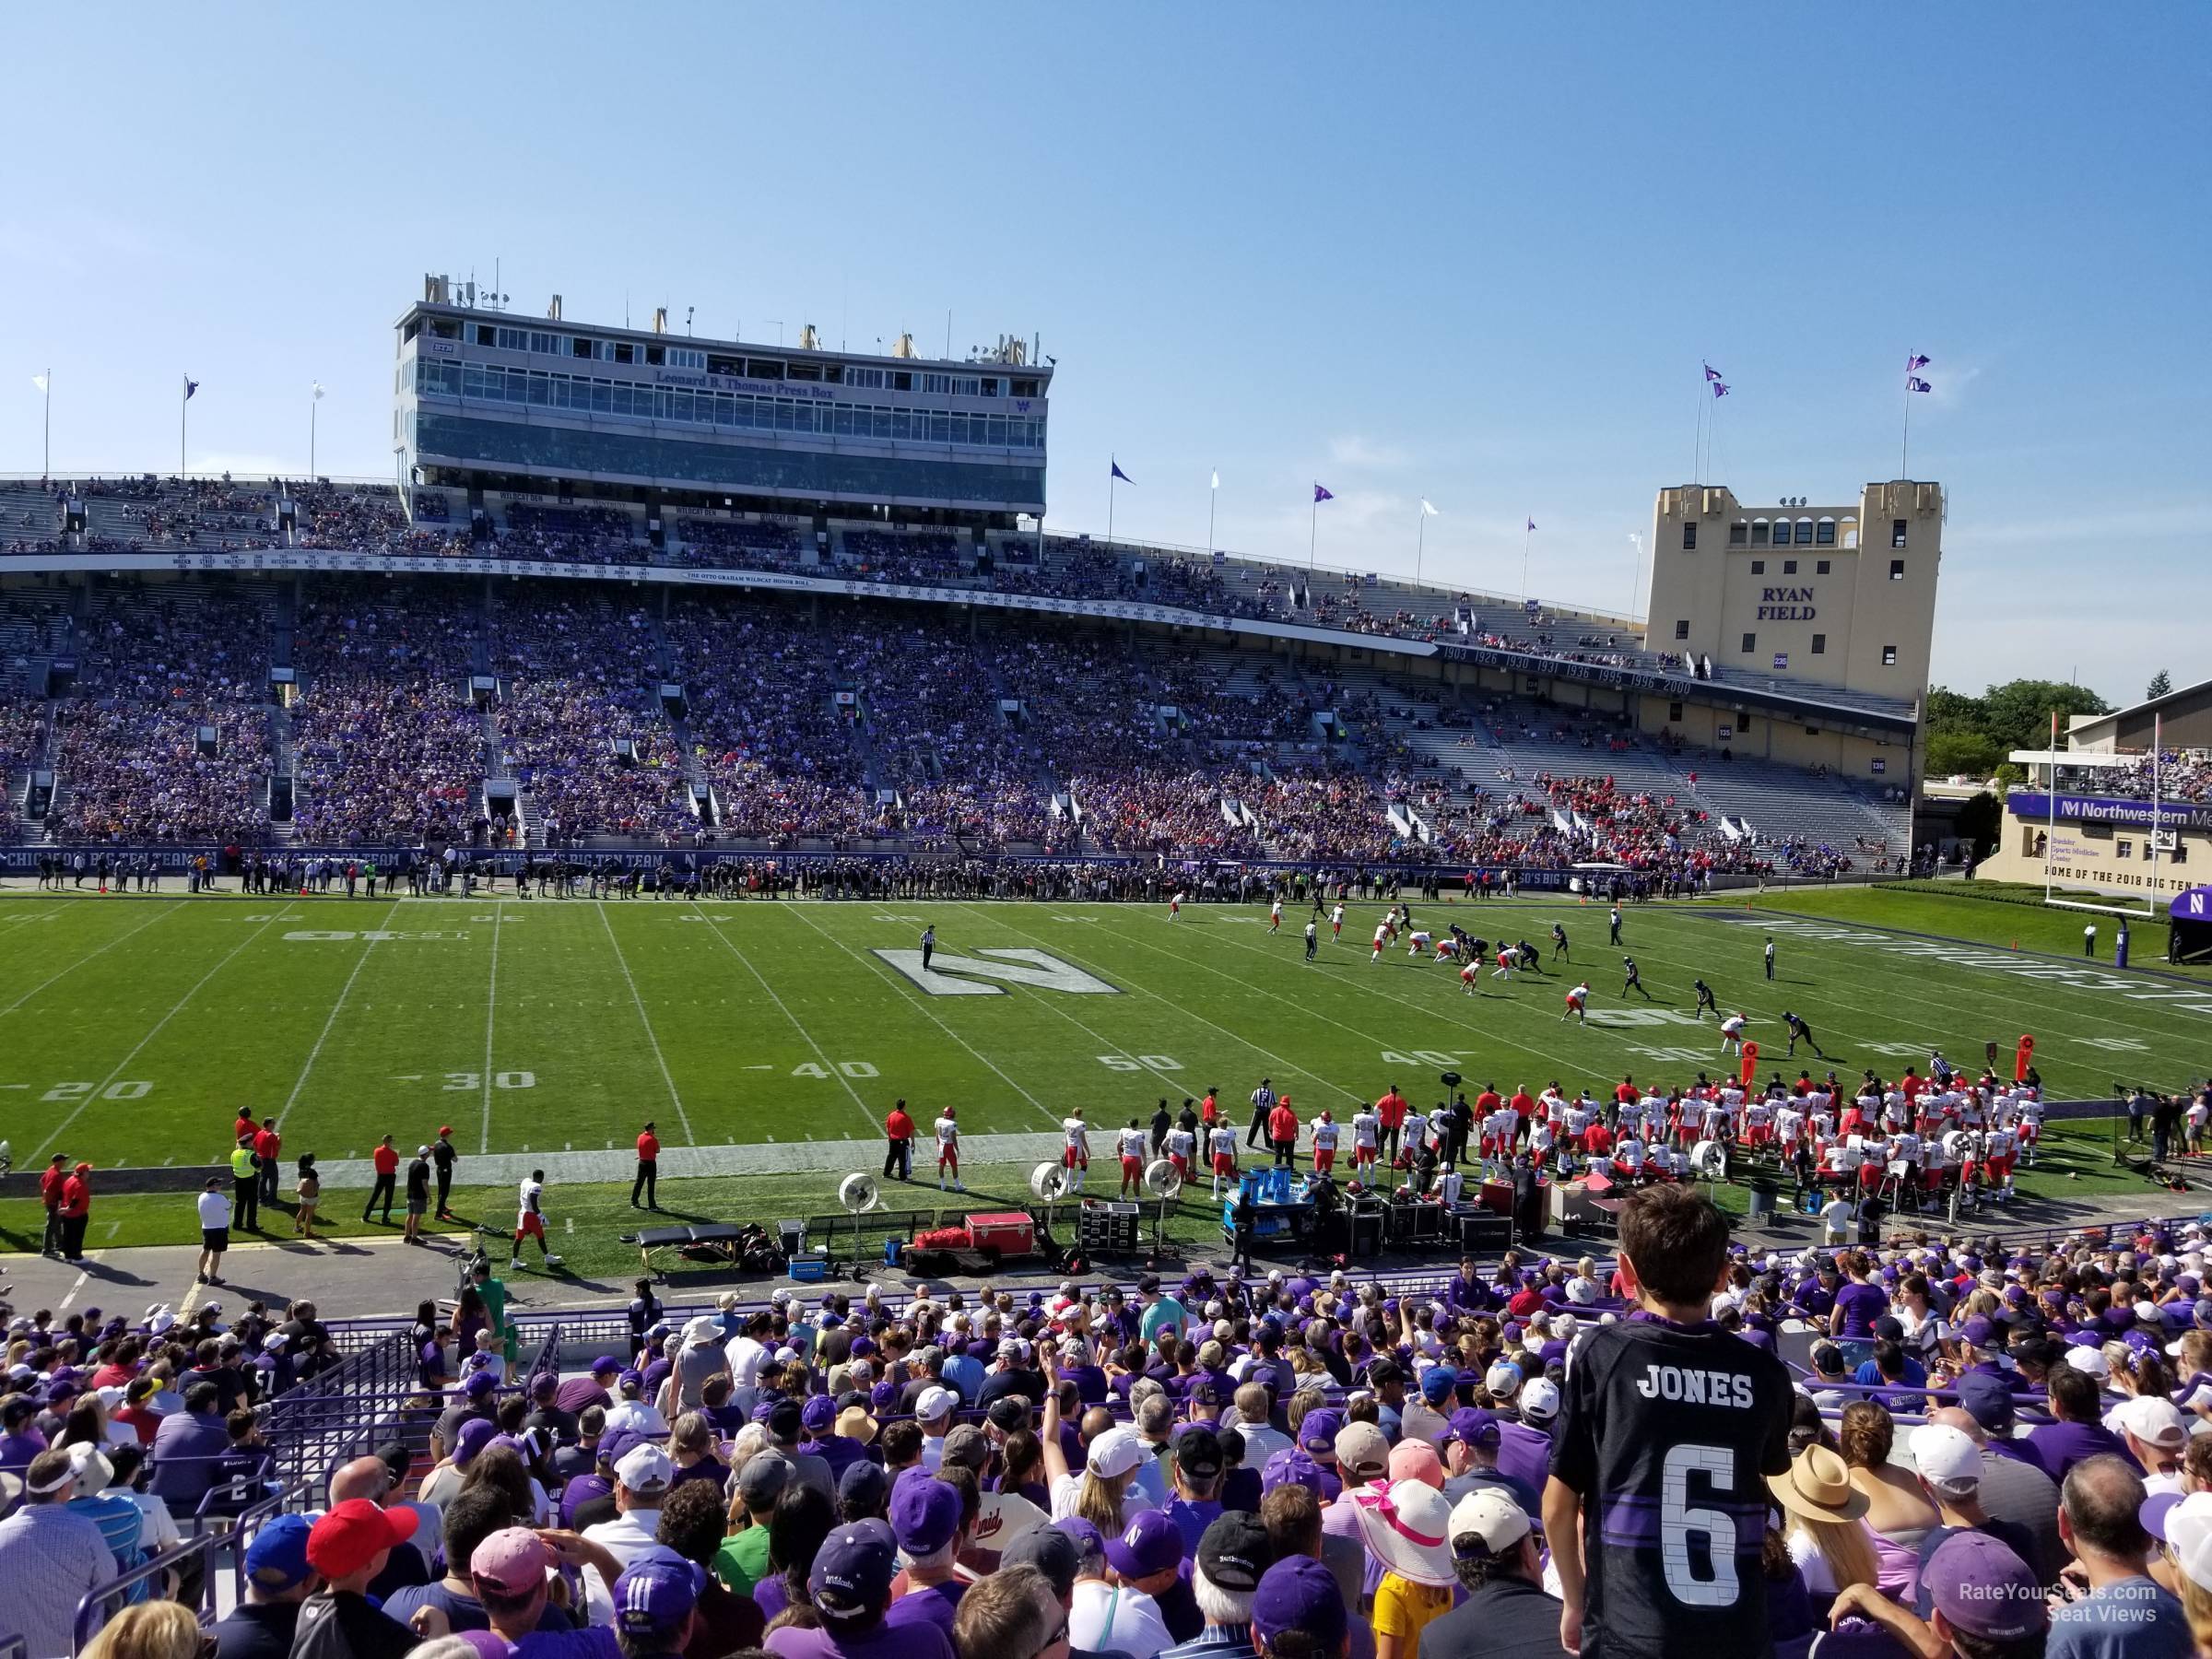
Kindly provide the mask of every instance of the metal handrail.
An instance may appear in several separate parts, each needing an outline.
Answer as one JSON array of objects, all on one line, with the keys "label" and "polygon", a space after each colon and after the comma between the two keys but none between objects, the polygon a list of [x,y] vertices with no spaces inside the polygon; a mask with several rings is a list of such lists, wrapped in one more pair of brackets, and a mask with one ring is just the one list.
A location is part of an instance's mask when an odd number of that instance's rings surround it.
[{"label": "metal handrail", "polygon": [[217,1539],[213,1533],[204,1533],[159,1553],[137,1566],[90,1590],[78,1601],[73,1623],[73,1653],[81,1653],[110,1612],[112,1603],[141,1583],[153,1580],[193,1558],[211,1553]]}]

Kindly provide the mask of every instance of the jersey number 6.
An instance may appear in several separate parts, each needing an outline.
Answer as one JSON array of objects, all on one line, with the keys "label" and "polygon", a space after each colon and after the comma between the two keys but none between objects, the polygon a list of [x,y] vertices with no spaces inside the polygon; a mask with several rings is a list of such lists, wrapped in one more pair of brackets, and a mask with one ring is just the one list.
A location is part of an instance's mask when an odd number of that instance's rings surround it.
[{"label": "jersey number 6", "polygon": [[[1688,1505],[1690,1474],[1705,1473],[1716,1493],[1733,1491],[1735,1455],[1728,1448],[1686,1443],[1671,1449],[1664,1462],[1661,1531],[1664,1578],[1669,1592],[1680,1604],[1691,1606],[1726,1606],[1735,1605],[1738,1593],[1735,1556],[1736,1528],[1734,1518],[1724,1512]],[[1691,1559],[1692,1540],[1702,1538],[1712,1577],[1698,1578]]]}]

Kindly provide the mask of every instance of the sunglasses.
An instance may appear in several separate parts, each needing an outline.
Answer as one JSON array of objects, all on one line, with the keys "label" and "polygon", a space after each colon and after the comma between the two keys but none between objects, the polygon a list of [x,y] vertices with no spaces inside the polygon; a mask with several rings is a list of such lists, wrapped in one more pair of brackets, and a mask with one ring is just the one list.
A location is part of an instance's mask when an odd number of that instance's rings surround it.
[{"label": "sunglasses", "polygon": [[1039,1659],[1056,1649],[1065,1649],[1071,1639],[1071,1622],[1064,1618],[1054,1634],[1029,1658]]}]

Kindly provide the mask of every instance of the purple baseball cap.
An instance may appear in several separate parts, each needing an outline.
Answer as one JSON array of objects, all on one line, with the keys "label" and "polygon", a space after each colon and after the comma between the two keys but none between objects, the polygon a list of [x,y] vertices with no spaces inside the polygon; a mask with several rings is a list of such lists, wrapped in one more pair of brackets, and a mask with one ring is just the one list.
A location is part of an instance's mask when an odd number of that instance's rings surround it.
[{"label": "purple baseball cap", "polygon": [[1104,1540],[1105,1558],[1114,1570],[1125,1579],[1142,1578],[1180,1566],[1184,1555],[1183,1539],[1180,1527],[1164,1511],[1146,1510],[1135,1516],[1122,1535]]},{"label": "purple baseball cap", "polygon": [[665,1635],[680,1630],[692,1613],[703,1584],[703,1570],[662,1549],[637,1559],[620,1574],[614,1586],[615,1622],[619,1632],[635,1636]]},{"label": "purple baseball cap", "polygon": [[623,1362],[614,1356],[601,1356],[594,1360],[589,1367],[588,1375],[594,1379],[618,1374],[624,1369]]},{"label": "purple baseball cap", "polygon": [[1324,1452],[1333,1462],[1335,1436],[1345,1423],[1343,1414],[1332,1408],[1311,1410],[1302,1420],[1299,1431],[1299,1446],[1313,1453],[1318,1460]]},{"label": "purple baseball cap", "polygon": [[897,1569],[898,1546],[890,1526],[873,1518],[835,1528],[818,1549],[807,1579],[818,1613],[831,1629],[863,1620],[877,1612],[888,1597]]},{"label": "purple baseball cap", "polygon": [[463,1424],[452,1459],[455,1467],[465,1467],[498,1437],[498,1426],[488,1419],[474,1418]]},{"label": "purple baseball cap", "polygon": [[495,1392],[499,1384],[498,1377],[489,1370],[477,1370],[468,1376],[463,1386],[462,1392],[472,1398],[479,1399]]},{"label": "purple baseball cap", "polygon": [[832,1428],[838,1408],[828,1395],[813,1395],[808,1398],[802,1409],[802,1425],[807,1431],[818,1433]]},{"label": "purple baseball cap", "polygon": [[953,1539],[958,1530],[962,1508],[960,1496],[954,1487],[916,1467],[902,1473],[892,1490],[889,1509],[891,1531],[899,1547],[912,1556],[927,1556],[941,1549]]},{"label": "purple baseball cap", "polygon": [[1332,1652],[1342,1646],[1349,1628],[1349,1613],[1332,1572],[1317,1559],[1296,1555],[1275,1562],[1262,1574],[1252,1601],[1251,1622],[1254,1633],[1268,1643],[1288,1630],[1311,1632],[1320,1651]]},{"label": "purple baseball cap", "polygon": [[1265,1493],[1288,1485],[1303,1485],[1318,1498],[1324,1496],[1324,1483],[1320,1466],[1306,1450],[1294,1447],[1275,1452],[1266,1461],[1262,1471],[1262,1489]]},{"label": "purple baseball cap", "polygon": [[1103,1535],[1094,1524],[1080,1517],[1071,1516],[1052,1522],[1051,1525],[1074,1539],[1086,1554],[1102,1553],[1105,1546]]},{"label": "purple baseball cap", "polygon": [[1930,1589],[1932,1606],[1951,1624],[1971,1634],[1998,1641],[2013,1641],[2047,1628],[2049,1618],[2042,1584],[2017,1553],[1996,1537],[1982,1532],[1963,1531],[1945,1540],[1931,1556],[1922,1582]]},{"label": "purple baseball cap", "polygon": [[1501,1430],[1496,1415],[1488,1410],[1471,1407],[1453,1412],[1449,1418],[1449,1431],[1452,1437],[1469,1446],[1495,1447],[1501,1441]]}]

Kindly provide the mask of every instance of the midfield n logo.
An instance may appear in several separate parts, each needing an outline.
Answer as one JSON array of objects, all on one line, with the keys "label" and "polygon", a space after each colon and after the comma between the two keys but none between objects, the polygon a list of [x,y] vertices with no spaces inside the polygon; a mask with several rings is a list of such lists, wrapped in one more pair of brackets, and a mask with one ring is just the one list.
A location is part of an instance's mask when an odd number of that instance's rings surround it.
[{"label": "midfield n logo", "polygon": [[1041,950],[1028,948],[985,948],[971,957],[935,951],[928,971],[924,971],[920,949],[877,948],[874,953],[931,995],[1004,995],[1004,985],[994,981],[1076,994],[1116,994],[1120,989]]}]

